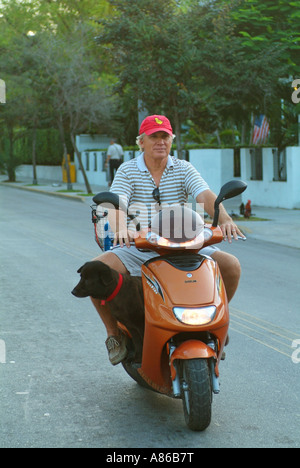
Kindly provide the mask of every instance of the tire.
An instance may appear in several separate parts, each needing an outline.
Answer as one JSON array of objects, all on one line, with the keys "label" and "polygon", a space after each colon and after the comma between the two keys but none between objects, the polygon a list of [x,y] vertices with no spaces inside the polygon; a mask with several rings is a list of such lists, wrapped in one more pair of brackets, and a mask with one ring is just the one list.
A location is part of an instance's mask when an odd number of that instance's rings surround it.
[{"label": "tire", "polygon": [[150,390],[156,393],[160,393],[147,384],[139,373],[138,370],[141,366],[140,364],[130,362],[126,360],[122,362],[122,365],[124,369],[131,378],[140,386],[148,390]]},{"label": "tire", "polygon": [[181,386],[184,414],[186,423],[189,428],[194,431],[203,431],[210,425],[212,409],[212,388],[208,361],[204,359],[195,359],[191,360],[185,360],[181,361]]}]

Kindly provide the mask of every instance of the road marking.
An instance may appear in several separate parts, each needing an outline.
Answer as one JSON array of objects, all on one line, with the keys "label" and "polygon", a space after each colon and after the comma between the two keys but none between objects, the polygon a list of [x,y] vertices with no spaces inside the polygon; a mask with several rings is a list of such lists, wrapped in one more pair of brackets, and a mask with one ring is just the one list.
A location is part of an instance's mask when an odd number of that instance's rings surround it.
[{"label": "road marking", "polygon": [[[234,321],[234,322],[242,327],[247,329],[251,331],[255,331],[257,333],[261,335],[266,336],[266,332],[270,334],[270,333],[275,335],[278,337],[289,340],[289,343],[293,342],[293,337],[289,338],[283,335],[274,332],[274,331],[262,326],[257,326],[252,322],[248,321],[246,322],[254,326],[254,328],[248,326],[242,323],[240,323],[236,321]],[[278,340],[278,338],[272,336],[268,336],[269,339],[274,341],[277,343],[281,344],[290,348],[290,344],[288,344],[283,343],[283,342]],[[261,329],[262,331],[259,330]]]},{"label": "road marking", "polygon": [[0,364],[6,364],[6,345],[4,340],[0,339]]},{"label": "road marking", "polygon": [[261,344],[268,348],[273,350],[281,354],[290,358],[291,358],[291,354],[288,354],[282,351],[277,348],[268,344],[267,343],[257,339],[252,336],[249,335],[249,334],[241,332],[241,331],[234,328],[235,327],[230,327],[231,330],[236,332],[249,338],[250,338],[256,342]]},{"label": "road marking", "polygon": [[[240,310],[233,307],[230,307],[231,315],[234,316],[235,311],[237,318],[238,316],[241,320],[248,321],[255,324],[262,328],[269,330],[270,327],[273,329],[272,332],[273,333],[288,339],[294,339],[290,337],[292,336],[284,336],[280,334],[276,330],[280,330],[280,333],[283,332],[289,335],[299,336],[299,333],[297,333],[291,330],[286,329],[282,327],[277,326],[272,323],[255,316],[252,315]],[[259,325],[259,323],[265,324],[263,325]],[[269,327],[269,328],[264,328],[264,326],[265,326]]]},{"label": "road marking", "polygon": [[[291,358],[292,352],[292,344],[296,338],[300,336],[300,331],[297,335],[297,333],[282,327],[277,326],[272,323],[254,316],[235,308],[230,308],[231,324],[233,325],[229,328],[234,331],[253,340],[254,341],[276,352],[289,358]],[[262,334],[263,338],[260,338]],[[288,353],[287,349],[290,350]]]}]

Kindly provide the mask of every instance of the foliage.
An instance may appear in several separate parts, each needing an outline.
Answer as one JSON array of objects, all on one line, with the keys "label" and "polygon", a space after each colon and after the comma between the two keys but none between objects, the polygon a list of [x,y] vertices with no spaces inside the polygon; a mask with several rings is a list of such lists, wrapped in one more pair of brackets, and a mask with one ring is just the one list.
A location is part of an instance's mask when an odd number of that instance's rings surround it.
[{"label": "foliage", "polygon": [[[66,152],[76,152],[73,135],[80,132],[103,133],[118,136],[123,144],[134,145],[138,126],[138,107],[150,113],[165,113],[170,117],[177,136],[177,148],[180,153],[181,144],[197,143],[203,145],[248,144],[251,130],[251,117],[262,112],[269,117],[271,124],[271,143],[281,148],[297,142],[297,116],[300,107],[291,102],[292,80],[300,77],[300,35],[298,25],[300,18],[300,0],[149,0],[80,0],[43,1],[39,0],[2,0],[0,4],[0,63],[1,77],[7,83],[7,104],[0,106],[0,157],[5,163],[11,179],[15,178],[14,169],[26,153],[26,162],[32,144],[32,157],[36,151],[37,162],[43,153],[47,161],[61,159]],[[49,136],[54,135],[56,140],[59,130],[60,140],[53,149]]]},{"label": "foliage", "polygon": [[[58,130],[49,128],[51,129],[41,129],[37,131],[36,142],[36,152],[37,156],[36,163],[43,165],[58,165],[62,164],[62,159],[63,149]],[[27,131],[15,144],[15,153],[18,160],[22,161],[22,164],[32,164],[32,152],[33,136],[32,131]]]},{"label": "foliage", "polygon": [[[2,125],[13,126],[13,131],[21,125],[26,126],[29,133],[36,134],[36,130],[51,126],[60,130],[61,142],[60,147],[66,156],[68,138],[75,145],[72,136],[77,132],[90,131],[93,124],[97,132],[101,125],[107,127],[107,91],[102,84],[100,75],[97,71],[96,56],[93,52],[93,29],[90,23],[88,11],[83,8],[92,6],[93,2],[86,1],[76,5],[72,2],[50,2],[46,5],[36,0],[19,3],[14,1],[10,2],[4,1],[3,15],[0,19],[5,28],[7,41],[3,40],[0,58],[0,65],[7,83],[7,104],[1,109]],[[11,137],[10,156],[11,160],[17,162],[14,156],[14,137]],[[33,158],[35,164],[36,142],[33,138]],[[83,17],[86,20],[84,24],[80,23]],[[95,13],[99,12],[99,8],[94,8]],[[36,12],[32,16],[32,9]],[[14,179],[15,175],[9,177]]]},{"label": "foliage", "polygon": [[114,71],[120,77],[116,88],[121,96],[129,86],[136,102],[140,101],[145,109],[150,113],[168,113],[175,128],[179,144],[180,140],[181,124],[190,114],[190,110],[199,101],[196,84],[193,75],[193,63],[196,51],[193,41],[193,35],[186,24],[188,13],[183,11],[179,15],[177,2],[173,0],[166,0],[162,2],[155,0],[141,0],[137,3],[127,0],[110,0],[110,4],[114,7],[115,14],[104,20],[99,21],[101,27],[98,37],[98,43],[106,47],[113,60]]},{"label": "foliage", "polygon": [[261,112],[267,114],[271,122],[271,143],[280,148],[290,145],[297,144],[297,115],[299,111],[296,106],[291,103],[291,86],[293,79],[300,76],[300,35],[299,28],[294,26],[300,22],[300,0],[270,0],[266,1],[252,0],[238,1],[237,7],[232,12],[232,19],[235,35],[241,42],[243,48],[248,52],[249,62],[260,56],[261,68],[261,76],[264,80],[268,75],[270,79],[266,79],[264,93],[261,97],[261,104],[256,107],[257,113]]}]

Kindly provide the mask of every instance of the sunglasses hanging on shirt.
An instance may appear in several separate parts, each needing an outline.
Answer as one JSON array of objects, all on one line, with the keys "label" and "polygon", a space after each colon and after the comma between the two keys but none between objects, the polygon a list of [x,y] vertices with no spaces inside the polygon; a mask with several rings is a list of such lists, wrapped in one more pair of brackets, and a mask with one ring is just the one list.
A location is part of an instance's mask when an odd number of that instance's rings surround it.
[{"label": "sunglasses hanging on shirt", "polygon": [[152,195],[154,199],[157,203],[156,208],[157,211],[159,211],[161,206],[161,201],[159,188],[155,188],[153,191]]}]

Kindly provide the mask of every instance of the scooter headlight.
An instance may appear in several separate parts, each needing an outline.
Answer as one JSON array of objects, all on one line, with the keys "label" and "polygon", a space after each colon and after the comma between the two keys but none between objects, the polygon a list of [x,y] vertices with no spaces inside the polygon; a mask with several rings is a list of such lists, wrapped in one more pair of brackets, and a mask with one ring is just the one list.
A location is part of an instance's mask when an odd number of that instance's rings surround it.
[{"label": "scooter headlight", "polygon": [[198,326],[207,324],[213,321],[216,315],[217,310],[215,306],[206,306],[208,307],[194,308],[185,308],[175,307],[173,310],[175,317],[181,322],[185,324],[190,325]]}]

